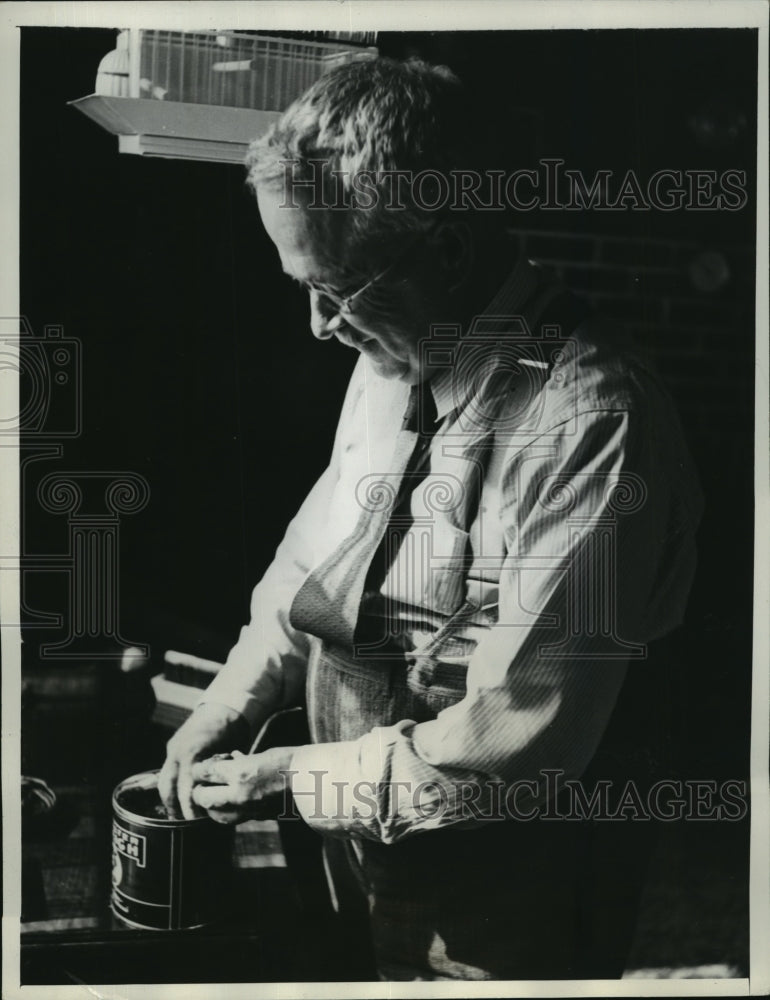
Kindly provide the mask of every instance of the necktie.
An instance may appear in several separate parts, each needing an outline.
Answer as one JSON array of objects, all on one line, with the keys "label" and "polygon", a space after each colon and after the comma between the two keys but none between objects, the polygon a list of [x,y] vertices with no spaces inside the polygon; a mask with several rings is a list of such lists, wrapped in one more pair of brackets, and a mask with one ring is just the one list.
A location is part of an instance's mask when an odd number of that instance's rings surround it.
[{"label": "necktie", "polygon": [[399,509],[410,492],[415,472],[424,462],[435,423],[435,405],[429,384],[411,386],[409,399],[390,465],[385,476],[368,478],[360,484],[359,497],[361,512],[352,533],[320,564],[308,576],[294,598],[290,612],[290,622],[298,629],[351,649],[365,583],[376,554],[380,548],[391,516]]},{"label": "necktie", "polygon": [[397,496],[390,513],[385,532],[371,560],[365,582],[364,591],[377,591],[381,586],[404,537],[412,523],[410,499],[413,492],[424,479],[429,471],[428,453],[433,436],[437,428],[437,412],[433,395],[426,387],[424,391],[414,392],[421,387],[413,387],[403,422],[403,428],[418,435],[403,474]]}]

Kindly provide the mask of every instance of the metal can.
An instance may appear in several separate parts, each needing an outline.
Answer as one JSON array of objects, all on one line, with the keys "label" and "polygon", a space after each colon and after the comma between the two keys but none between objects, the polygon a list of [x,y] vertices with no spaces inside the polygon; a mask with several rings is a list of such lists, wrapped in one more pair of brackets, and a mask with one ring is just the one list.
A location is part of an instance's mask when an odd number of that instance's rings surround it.
[{"label": "metal can", "polygon": [[230,894],[232,867],[233,830],[206,817],[192,820],[166,818],[157,790],[158,770],[131,776],[118,785],[113,794],[112,877],[111,908],[116,917],[129,926],[146,929],[190,929],[214,923],[225,915]]}]

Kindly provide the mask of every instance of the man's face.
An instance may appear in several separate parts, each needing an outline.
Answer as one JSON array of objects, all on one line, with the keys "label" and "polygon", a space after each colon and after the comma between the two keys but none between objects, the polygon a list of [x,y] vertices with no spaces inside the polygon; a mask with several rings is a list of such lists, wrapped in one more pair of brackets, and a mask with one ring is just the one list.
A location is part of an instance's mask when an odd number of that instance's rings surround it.
[{"label": "man's face", "polygon": [[[309,287],[312,331],[319,340],[333,337],[364,354],[379,375],[415,384],[428,375],[421,370],[419,343],[429,335],[431,323],[441,318],[435,314],[438,290],[418,252],[410,253],[409,242],[406,237],[405,253],[385,278],[355,299],[353,314],[338,315],[338,307],[317,290]],[[267,233],[277,248],[284,272],[304,285],[321,286],[333,290],[341,298],[355,291],[388,266],[393,258],[375,264],[377,248],[373,248],[367,265],[357,261],[346,236],[347,211],[285,206],[283,189],[276,185],[260,185],[257,196],[260,214]]]}]

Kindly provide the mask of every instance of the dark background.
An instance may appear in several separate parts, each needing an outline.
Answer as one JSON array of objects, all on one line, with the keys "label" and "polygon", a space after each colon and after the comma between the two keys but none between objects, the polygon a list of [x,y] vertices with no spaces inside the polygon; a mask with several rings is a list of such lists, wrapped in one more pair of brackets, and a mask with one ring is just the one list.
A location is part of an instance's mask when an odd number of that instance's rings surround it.
[{"label": "dark background", "polygon": [[[93,92],[98,61],[114,47],[115,31],[23,28],[21,53],[21,310],[37,336],[51,323],[82,343],[83,434],[65,443],[63,457],[29,463],[24,477],[24,545],[28,556],[64,554],[68,544],[66,517],[43,511],[34,492],[43,475],[61,470],[136,472],[150,484],[150,504],[120,522],[120,632],[125,639],[150,644],[155,656],[170,646],[222,659],[248,616],[249,596],[304,495],[324,467],[354,354],[337,343],[316,343],[309,331],[307,302],[283,276],[239,167],[118,155],[117,140],[65,103]],[[673,639],[678,661],[667,697],[675,697],[683,773],[714,779],[748,776],[752,631],[753,507],[754,287],[757,38],[755,30],[683,30],[384,34],[377,41],[382,54],[417,55],[452,66],[471,88],[479,114],[494,128],[510,170],[556,155],[589,177],[599,168],[646,178],[658,169],[746,170],[749,201],[743,211],[547,212],[511,213],[511,229],[522,251],[545,262],[637,337],[656,360],[680,408],[708,503],[699,536],[700,563],[685,625]],[[37,662],[40,645],[65,638],[65,631],[36,626],[35,614],[68,612],[65,574],[41,570],[24,574],[26,664]],[[690,278],[690,264],[703,249],[721,253],[729,268],[729,279],[714,292],[699,291]]]}]

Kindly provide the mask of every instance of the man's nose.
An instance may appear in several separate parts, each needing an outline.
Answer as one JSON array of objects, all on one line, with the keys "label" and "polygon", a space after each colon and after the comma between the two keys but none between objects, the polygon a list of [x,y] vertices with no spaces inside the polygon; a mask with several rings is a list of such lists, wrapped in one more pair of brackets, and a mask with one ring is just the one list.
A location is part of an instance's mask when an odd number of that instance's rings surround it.
[{"label": "man's nose", "polygon": [[338,313],[335,307],[318,292],[310,290],[310,303],[311,315],[310,324],[313,335],[320,340],[330,339],[340,324]]}]

